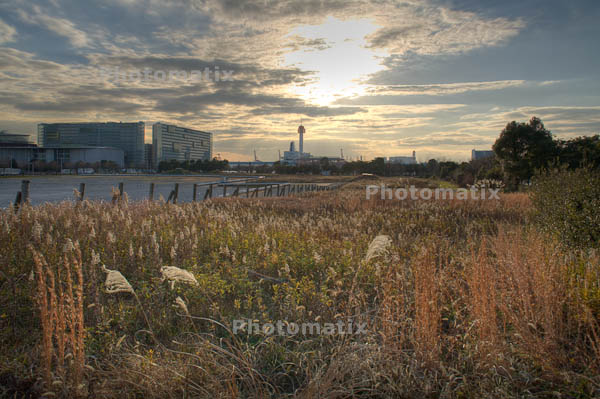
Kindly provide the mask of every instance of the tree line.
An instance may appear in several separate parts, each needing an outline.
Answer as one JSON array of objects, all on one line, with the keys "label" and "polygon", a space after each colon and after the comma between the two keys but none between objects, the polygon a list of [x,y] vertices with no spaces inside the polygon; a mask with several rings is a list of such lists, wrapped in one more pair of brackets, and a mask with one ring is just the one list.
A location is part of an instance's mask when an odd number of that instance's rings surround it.
[{"label": "tree line", "polygon": [[181,161],[173,160],[161,161],[158,166],[158,172],[169,172],[174,173],[186,171],[197,172],[207,172],[223,170],[228,170],[229,165],[227,160],[219,160],[215,158],[211,160],[201,160],[203,159]]},{"label": "tree line", "polygon": [[[299,165],[288,165],[277,162],[272,166],[265,165],[251,168],[257,173],[300,174],[319,174],[325,172],[332,175],[353,175],[368,173],[383,176],[408,176],[440,179],[453,182],[462,187],[472,185],[478,180],[487,179],[502,180],[508,190],[516,190],[523,182],[529,182],[537,171],[552,166],[564,165],[567,169],[574,170],[585,166],[594,169],[600,169],[600,135],[562,139],[554,138],[539,118],[533,117],[527,122],[510,121],[502,131],[492,147],[494,156],[488,158],[463,162],[430,160],[422,163],[412,164],[389,163],[383,158],[376,158],[370,161],[352,161],[341,163],[331,162],[325,157],[316,162]],[[229,169],[228,160],[211,160],[179,161],[164,161],[159,164],[158,172],[184,171],[205,172]]]}]

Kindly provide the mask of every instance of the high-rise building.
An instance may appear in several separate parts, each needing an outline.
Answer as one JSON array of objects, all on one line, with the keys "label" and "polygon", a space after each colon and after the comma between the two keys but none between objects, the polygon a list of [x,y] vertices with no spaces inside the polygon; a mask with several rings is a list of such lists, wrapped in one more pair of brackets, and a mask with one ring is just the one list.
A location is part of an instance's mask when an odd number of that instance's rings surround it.
[{"label": "high-rise building", "polygon": [[145,168],[150,169],[154,168],[153,167],[154,163],[152,159],[153,155],[152,144],[146,143],[145,146]]},{"label": "high-rise building", "polygon": [[125,157],[125,166],[130,167],[143,167],[145,162],[144,145],[145,123],[140,121],[132,123],[113,122],[97,123],[42,123],[38,125],[38,146],[43,147],[53,148],[57,147],[84,146],[109,147],[118,148],[124,151]]},{"label": "high-rise building", "polygon": [[158,122],[153,125],[153,139],[152,146],[153,154],[152,158],[155,169],[161,161],[175,160],[179,161],[196,160],[208,160],[212,159],[212,152],[213,146],[212,133],[173,125],[169,125]]}]

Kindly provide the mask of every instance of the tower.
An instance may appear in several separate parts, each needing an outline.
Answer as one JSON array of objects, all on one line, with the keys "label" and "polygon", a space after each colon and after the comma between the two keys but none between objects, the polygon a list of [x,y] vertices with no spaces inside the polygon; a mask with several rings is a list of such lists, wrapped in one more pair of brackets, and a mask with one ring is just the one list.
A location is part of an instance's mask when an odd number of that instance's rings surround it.
[{"label": "tower", "polygon": [[303,152],[303,136],[306,130],[302,124],[302,120],[301,123],[299,127],[298,126],[299,140],[299,153],[302,154]]}]

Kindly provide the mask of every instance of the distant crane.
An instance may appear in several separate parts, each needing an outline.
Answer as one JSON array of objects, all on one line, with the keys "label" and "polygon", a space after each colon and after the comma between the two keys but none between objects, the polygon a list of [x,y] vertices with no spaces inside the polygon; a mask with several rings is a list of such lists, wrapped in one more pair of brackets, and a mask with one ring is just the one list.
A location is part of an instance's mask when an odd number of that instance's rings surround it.
[{"label": "distant crane", "polygon": [[254,161],[258,161],[257,154],[256,155],[256,150],[254,150]]}]

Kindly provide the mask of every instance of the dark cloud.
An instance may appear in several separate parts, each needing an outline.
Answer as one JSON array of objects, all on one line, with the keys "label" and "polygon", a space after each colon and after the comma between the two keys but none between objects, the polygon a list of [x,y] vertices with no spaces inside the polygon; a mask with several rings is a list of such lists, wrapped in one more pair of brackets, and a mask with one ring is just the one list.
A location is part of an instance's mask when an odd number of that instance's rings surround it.
[{"label": "dark cloud", "polygon": [[147,56],[142,57],[120,56],[107,56],[95,54],[89,56],[93,65],[113,72],[117,66],[122,73],[129,70],[142,71],[147,68],[151,71],[185,71],[189,73],[193,71],[203,71],[207,68],[210,72],[210,76],[214,76],[214,70],[227,71],[233,71],[232,76],[233,81],[217,82],[222,85],[251,85],[256,87],[265,86],[286,85],[292,83],[300,83],[308,81],[314,72],[301,70],[297,68],[265,68],[255,64],[247,63],[236,63],[218,59],[212,60],[205,60],[193,57]]},{"label": "dark cloud", "polygon": [[245,93],[237,91],[218,91],[214,93],[195,95],[190,95],[174,97],[165,97],[158,100],[155,110],[159,111],[179,113],[184,114],[190,112],[196,112],[204,109],[209,106],[216,106],[225,104],[252,107],[276,104],[291,105],[297,105],[301,103],[299,99],[281,97],[274,95]]},{"label": "dark cloud", "polygon": [[305,22],[303,23],[315,22],[315,18],[333,14],[343,13],[345,10],[357,8],[366,2],[351,0],[246,0],[242,1],[236,0],[202,0],[195,3],[201,4],[221,17],[229,20],[270,21],[275,21],[283,19],[290,19]]},{"label": "dark cloud", "polygon": [[24,111],[50,112],[50,111],[66,113],[81,112],[106,112],[108,111],[119,114],[137,112],[141,111],[144,107],[142,105],[131,102],[106,99],[87,99],[83,100],[69,99],[54,101],[18,101],[13,104],[16,109]]}]

